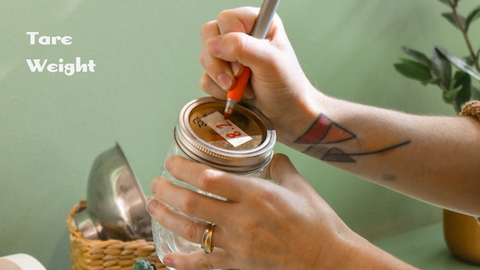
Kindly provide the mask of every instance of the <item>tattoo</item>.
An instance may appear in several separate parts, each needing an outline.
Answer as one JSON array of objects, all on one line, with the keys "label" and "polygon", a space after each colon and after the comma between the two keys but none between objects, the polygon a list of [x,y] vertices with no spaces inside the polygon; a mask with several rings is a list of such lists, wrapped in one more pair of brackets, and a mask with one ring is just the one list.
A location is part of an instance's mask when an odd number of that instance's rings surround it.
[{"label": "tattoo", "polygon": [[320,115],[306,133],[299,137],[294,143],[311,145],[303,152],[309,155],[319,158],[324,161],[333,162],[353,163],[357,161],[352,157],[386,153],[402,146],[409,144],[411,141],[409,140],[379,149],[365,152],[347,153],[337,147],[332,147],[330,148],[325,145],[329,144],[340,143],[356,138],[356,135],[346,129],[335,123],[324,115],[320,113]]},{"label": "tattoo", "polygon": [[320,159],[324,161],[337,162],[356,162],[353,158],[353,156],[359,156],[375,154],[383,153],[392,150],[396,148],[410,143],[410,140],[391,146],[381,149],[373,151],[356,153],[346,153],[341,150],[337,148],[331,148],[329,151],[328,149],[327,153]]},{"label": "tattoo", "polygon": [[355,135],[338,125],[333,122],[323,114],[320,115],[307,132],[295,141],[295,143],[304,144],[334,143],[336,143],[352,139],[356,137]]}]

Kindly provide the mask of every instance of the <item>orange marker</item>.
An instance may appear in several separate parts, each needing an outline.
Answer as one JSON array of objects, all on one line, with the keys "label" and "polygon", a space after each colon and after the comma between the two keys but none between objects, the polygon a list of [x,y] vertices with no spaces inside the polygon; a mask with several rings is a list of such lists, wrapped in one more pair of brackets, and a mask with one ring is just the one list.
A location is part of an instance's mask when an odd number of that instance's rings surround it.
[{"label": "orange marker", "polygon": [[[251,35],[256,38],[263,39],[265,38],[267,33],[276,11],[278,5],[281,0],[264,0],[264,1],[260,9],[259,14],[255,22]],[[236,82],[234,87],[227,92],[227,100],[226,107],[224,113],[224,118],[228,119],[233,112],[233,110],[236,105],[240,101],[251,74],[251,70],[246,66],[244,72],[240,76],[236,78]]]},{"label": "orange marker", "polygon": [[234,87],[228,91],[227,96],[227,100],[226,107],[224,113],[224,119],[228,119],[233,112],[233,110],[236,105],[241,99],[243,95],[243,93],[250,78],[251,72],[250,68],[246,67],[245,67],[244,71],[240,76],[236,77],[236,82]]}]

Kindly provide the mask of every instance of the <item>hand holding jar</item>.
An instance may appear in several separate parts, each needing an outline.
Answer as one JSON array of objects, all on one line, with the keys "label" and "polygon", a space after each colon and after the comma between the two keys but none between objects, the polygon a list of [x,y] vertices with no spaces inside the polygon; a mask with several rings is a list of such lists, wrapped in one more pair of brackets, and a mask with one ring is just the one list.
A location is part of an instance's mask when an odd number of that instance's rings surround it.
[{"label": "hand holding jar", "polygon": [[[277,153],[265,171],[265,177],[273,182],[258,178],[227,173],[202,164],[192,162],[178,156],[169,157],[165,166],[172,176],[204,191],[218,195],[227,199],[222,200],[203,195],[171,183],[168,179],[160,177],[154,180],[151,185],[152,191],[158,200],[151,201],[148,206],[149,212],[158,222],[191,242],[200,243],[207,223],[189,218],[190,215],[216,224],[211,243],[214,249],[210,255],[200,251],[189,254],[169,254],[164,257],[163,264],[178,269],[217,269],[221,268],[248,269],[342,269],[350,263],[349,256],[358,256],[360,252],[356,248],[359,242],[365,241],[349,229],[303,177],[299,174],[286,156]],[[172,211],[169,205],[181,212]]]}]

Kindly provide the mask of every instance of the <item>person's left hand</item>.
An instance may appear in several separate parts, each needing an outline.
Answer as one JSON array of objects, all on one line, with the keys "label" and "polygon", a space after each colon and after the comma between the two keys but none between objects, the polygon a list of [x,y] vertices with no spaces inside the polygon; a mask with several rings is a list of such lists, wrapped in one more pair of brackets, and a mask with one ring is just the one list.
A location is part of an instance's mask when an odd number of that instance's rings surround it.
[{"label": "person's left hand", "polygon": [[[159,177],[152,182],[151,189],[156,198],[148,203],[148,211],[160,224],[192,242],[200,243],[207,223],[195,221],[187,216],[193,216],[216,224],[212,243],[215,248],[210,255],[201,251],[186,255],[178,254],[167,254],[164,258],[163,264],[178,269],[215,269],[222,268],[251,269],[325,269],[337,269],[345,264],[355,245],[356,234],[351,231],[311,186],[296,170],[288,158],[277,153],[265,171],[267,179],[272,179],[275,183],[258,178],[232,174],[213,169],[205,165],[192,162],[178,156],[173,156],[167,160],[166,167],[172,176],[205,191],[224,197],[226,201],[215,199],[175,185],[165,178]],[[186,215],[173,211],[165,205],[169,205]]]}]

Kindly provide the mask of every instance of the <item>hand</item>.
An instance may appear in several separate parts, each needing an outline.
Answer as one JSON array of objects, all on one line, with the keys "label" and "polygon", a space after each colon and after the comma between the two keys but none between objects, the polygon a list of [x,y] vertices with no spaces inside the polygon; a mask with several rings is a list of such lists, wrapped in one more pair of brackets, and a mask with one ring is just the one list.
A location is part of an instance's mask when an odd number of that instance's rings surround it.
[{"label": "hand", "polygon": [[210,254],[206,254],[202,251],[186,255],[176,254],[169,254],[164,257],[164,264],[177,269],[214,269],[218,268],[253,269],[325,269],[337,269],[346,263],[355,245],[353,239],[357,239],[357,235],[352,232],[297,171],[286,156],[277,153],[265,172],[267,177],[276,183],[257,178],[231,174],[216,170],[202,164],[192,162],[178,156],[173,156],[167,160],[166,167],[172,176],[205,191],[224,197],[226,201],[218,200],[175,185],[165,178],[157,178],[152,183],[152,191],[157,199],[150,202],[148,208],[150,213],[160,224],[192,242],[200,243],[206,223],[195,221],[182,214],[172,211],[165,205],[170,205],[181,212],[216,224],[213,239],[214,251]]},{"label": "hand", "polygon": [[292,47],[288,40],[281,21],[278,15],[274,18],[265,40],[256,39],[248,35],[253,28],[258,9],[250,8],[239,8],[221,12],[216,21],[212,21],[204,25],[201,32],[203,50],[200,55],[200,62],[205,70],[200,82],[201,88],[207,93],[219,99],[225,99],[227,92],[235,83],[235,76],[239,76],[243,70],[243,66],[248,66],[252,71],[250,83],[245,92],[243,101],[249,103],[261,111],[265,116],[271,120],[279,135],[279,142],[287,141],[286,136],[295,136],[291,131],[300,123],[304,124],[297,133],[304,132],[319,115],[318,106],[311,106],[319,93],[310,83],[302,71]]}]

